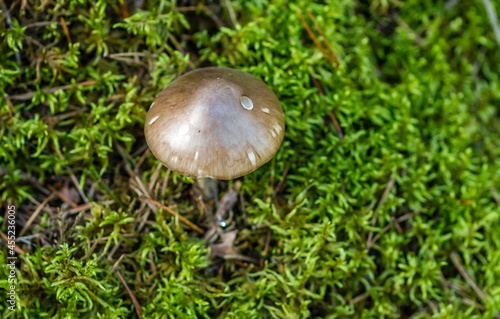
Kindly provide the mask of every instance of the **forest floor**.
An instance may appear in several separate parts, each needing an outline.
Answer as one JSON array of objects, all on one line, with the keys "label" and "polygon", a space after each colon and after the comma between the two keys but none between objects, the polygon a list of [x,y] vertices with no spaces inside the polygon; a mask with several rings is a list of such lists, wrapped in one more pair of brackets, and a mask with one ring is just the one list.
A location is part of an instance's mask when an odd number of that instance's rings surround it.
[{"label": "forest floor", "polygon": [[[282,0],[194,1],[27,0],[2,2],[0,32],[0,177],[1,215],[0,318],[500,318],[500,47],[495,36],[500,3],[487,1],[286,1]],[[145,115],[156,95],[180,74],[205,66],[222,66],[240,69],[261,78],[275,92],[285,111],[285,139],[274,158],[256,171],[235,181],[219,182],[219,204],[204,200],[197,183],[165,168],[149,151],[144,136]],[[218,207],[223,209],[225,226],[215,227],[209,218]],[[8,240],[15,233],[15,245]]]}]

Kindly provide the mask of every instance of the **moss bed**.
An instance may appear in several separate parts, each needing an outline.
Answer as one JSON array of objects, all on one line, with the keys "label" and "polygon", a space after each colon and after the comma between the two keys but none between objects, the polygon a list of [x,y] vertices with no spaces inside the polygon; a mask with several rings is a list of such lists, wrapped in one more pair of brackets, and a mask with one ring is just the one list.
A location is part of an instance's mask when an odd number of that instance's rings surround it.
[{"label": "moss bed", "polygon": [[[0,32],[0,169],[1,231],[0,318],[500,318],[500,51],[488,13],[500,12],[500,2],[480,1],[379,0],[369,1],[266,1],[262,0],[178,1],[27,0],[2,2]],[[206,215],[215,205],[202,199],[194,181],[167,170],[148,151],[143,132],[145,115],[156,94],[182,73],[205,66],[224,66],[244,70],[264,80],[277,95],[285,111],[286,129],[284,141],[276,156],[260,169],[236,181],[220,182],[221,198],[236,189],[236,203],[226,215],[228,226],[215,237],[207,237]],[[9,279],[8,210],[13,205],[16,212],[16,311],[8,308]],[[201,228],[205,235],[183,222],[175,212]]]}]

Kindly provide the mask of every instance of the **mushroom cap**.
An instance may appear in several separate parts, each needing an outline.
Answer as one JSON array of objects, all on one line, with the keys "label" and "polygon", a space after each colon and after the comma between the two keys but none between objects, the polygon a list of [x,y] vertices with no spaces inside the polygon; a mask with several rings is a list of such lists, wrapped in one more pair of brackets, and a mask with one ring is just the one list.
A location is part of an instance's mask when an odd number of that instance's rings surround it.
[{"label": "mushroom cap", "polygon": [[146,116],[145,129],[145,137],[151,151],[163,164],[172,170],[188,177],[199,178],[207,177],[217,179],[229,180],[248,174],[267,162],[272,158],[279,148],[283,139],[285,124],[283,110],[275,94],[263,81],[252,75],[242,71],[223,67],[210,67],[196,70],[179,77],[158,94]]}]

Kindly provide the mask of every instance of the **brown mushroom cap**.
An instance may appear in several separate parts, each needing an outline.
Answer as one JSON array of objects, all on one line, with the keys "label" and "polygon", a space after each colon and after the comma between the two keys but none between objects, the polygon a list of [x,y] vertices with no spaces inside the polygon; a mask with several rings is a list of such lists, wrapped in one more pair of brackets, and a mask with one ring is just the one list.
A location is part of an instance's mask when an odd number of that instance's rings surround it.
[{"label": "brown mushroom cap", "polygon": [[175,80],[157,96],[146,116],[145,131],[146,140],[152,152],[165,166],[183,175],[195,178],[207,177],[228,180],[248,174],[270,160],[278,150],[283,139],[285,126],[283,110],[276,96],[264,82],[256,77],[245,72],[229,68],[211,67],[196,70],[188,73]]}]

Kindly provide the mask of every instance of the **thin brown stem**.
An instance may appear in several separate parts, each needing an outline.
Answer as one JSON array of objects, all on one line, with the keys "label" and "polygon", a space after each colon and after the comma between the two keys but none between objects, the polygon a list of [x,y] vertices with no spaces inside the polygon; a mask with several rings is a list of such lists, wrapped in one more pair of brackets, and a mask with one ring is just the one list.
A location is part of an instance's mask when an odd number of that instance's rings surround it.
[{"label": "thin brown stem", "polygon": [[328,55],[321,43],[316,37],[302,15],[298,9],[295,10],[298,15],[301,22],[306,30],[308,34],[315,44],[320,50],[325,58],[331,63],[335,62],[334,61],[330,55]]},{"label": "thin brown stem", "polygon": [[145,197],[146,196],[140,196],[140,199],[148,201],[148,202],[157,206],[163,209],[170,214],[176,217],[181,221],[187,225],[192,229],[197,232],[201,234],[204,234],[204,232],[201,228],[194,224],[178,213],[174,211],[170,208],[153,199]]},{"label": "thin brown stem", "polygon": [[274,193],[272,196],[273,200],[277,195],[277,194],[283,187],[285,180],[286,177],[289,171],[290,167],[291,166],[287,165],[281,177],[281,179],[278,183],[274,191]]},{"label": "thin brown stem", "polygon": [[167,172],[164,178],[161,190],[161,195],[165,194],[168,183],[169,178],[171,171],[171,170],[172,169],[168,168]]},{"label": "thin brown stem", "polygon": [[71,44],[72,42],[69,31],[67,27],[67,25],[64,18],[62,17],[60,17],[61,24],[63,28],[65,34],[68,42],[69,43]]},{"label": "thin brown stem", "polygon": [[[67,85],[46,89],[42,91],[46,94],[48,94],[53,93],[59,90],[67,90],[72,88],[75,86],[88,86],[93,85],[97,83],[97,81],[93,80],[89,81],[86,81],[78,83],[74,85]],[[33,97],[36,92],[28,92],[23,94],[15,95],[6,95],[9,99],[14,100],[29,100]]]},{"label": "thin brown stem", "polygon": [[70,175],[70,177],[73,183],[77,189],[78,192],[85,203],[90,203],[89,199],[87,197],[80,186],[80,185],[76,177],[72,172]]},{"label": "thin brown stem", "polygon": [[312,21],[315,26],[316,29],[321,36],[324,42],[331,54],[332,58],[337,64],[338,65],[340,65],[340,61],[338,57],[333,49],[330,44],[322,30],[317,23],[314,17],[308,8],[306,11]]},{"label": "thin brown stem", "polygon": [[47,197],[37,208],[30,217],[19,234],[18,236],[21,237],[23,236],[25,232],[29,229],[30,226],[47,203],[54,198],[56,194],[54,193],[53,193]]},{"label": "thin brown stem", "polygon": [[473,290],[474,290],[479,297],[485,304],[487,303],[487,299],[485,295],[482,291],[476,284],[474,281],[468,274],[464,268],[461,264],[458,258],[458,254],[454,252],[450,253],[450,257],[453,263],[462,276]]},{"label": "thin brown stem", "polygon": [[141,307],[136,298],[128,286],[118,269],[116,269],[116,272],[120,280],[125,287],[130,296],[135,307],[138,315],[139,319],[142,319],[142,316],[143,312]]},{"label": "thin brown stem", "polygon": [[[14,247],[14,251],[18,254],[23,254],[26,252],[20,248],[16,245]],[[2,232],[0,230],[0,234],[2,238],[6,241],[7,244],[9,241],[8,237]],[[18,239],[19,241],[19,238]]]},{"label": "thin brown stem", "polygon": [[62,200],[68,204],[73,208],[77,208],[79,206],[73,202],[73,201],[63,194],[50,185],[47,185],[47,189],[48,188],[53,192]]},{"label": "thin brown stem", "polygon": [[417,212],[413,212],[404,215],[397,219],[396,219],[391,223],[385,226],[380,233],[375,236],[374,237],[371,242],[367,242],[367,250],[369,250],[377,241],[383,233],[387,232],[390,228],[395,227],[400,223],[413,217],[417,215],[419,213]]},{"label": "thin brown stem", "polygon": [[[391,178],[375,210],[374,215],[371,222],[371,226],[374,227],[376,222],[376,220],[378,217],[378,212],[386,200],[395,183],[395,178]],[[371,230],[368,237],[367,244],[367,248],[370,247],[370,243],[372,242],[373,236],[373,230]]]},{"label": "thin brown stem", "polygon": [[328,110],[328,111],[330,118],[334,124],[335,127],[338,133],[340,141],[343,142],[344,142],[344,136],[340,125],[337,119],[331,110]]}]

